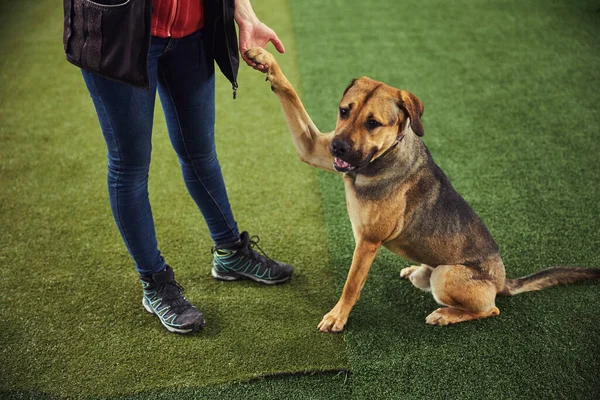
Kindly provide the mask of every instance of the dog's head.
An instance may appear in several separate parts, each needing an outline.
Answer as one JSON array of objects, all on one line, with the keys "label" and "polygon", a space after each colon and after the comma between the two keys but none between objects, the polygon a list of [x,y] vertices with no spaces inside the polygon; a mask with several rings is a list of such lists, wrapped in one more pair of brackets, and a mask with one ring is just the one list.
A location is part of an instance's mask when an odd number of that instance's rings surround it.
[{"label": "dog's head", "polygon": [[366,77],[352,81],[345,91],[339,106],[339,112],[334,136],[329,149],[335,160],[334,167],[338,172],[348,172],[364,167],[394,146],[408,134],[413,133],[419,136],[424,134],[421,118],[424,108],[420,100],[410,92],[396,89]]}]

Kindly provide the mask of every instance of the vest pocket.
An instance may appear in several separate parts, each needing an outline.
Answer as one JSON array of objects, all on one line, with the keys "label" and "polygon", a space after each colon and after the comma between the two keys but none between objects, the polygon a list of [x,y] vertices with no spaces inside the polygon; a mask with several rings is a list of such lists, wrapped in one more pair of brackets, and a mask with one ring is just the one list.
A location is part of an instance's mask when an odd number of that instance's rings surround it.
[{"label": "vest pocket", "polygon": [[152,0],[65,0],[65,25],[63,37],[67,59],[72,63],[87,71],[94,72],[109,78],[144,88],[148,88],[147,63],[147,56],[150,39],[150,29]]}]

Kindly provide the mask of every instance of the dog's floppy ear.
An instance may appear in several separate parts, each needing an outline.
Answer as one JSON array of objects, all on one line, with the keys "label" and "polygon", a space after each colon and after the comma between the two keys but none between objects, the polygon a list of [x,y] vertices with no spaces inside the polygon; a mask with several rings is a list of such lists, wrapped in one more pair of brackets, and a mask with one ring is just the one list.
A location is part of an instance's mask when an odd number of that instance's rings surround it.
[{"label": "dog's floppy ear", "polygon": [[399,96],[400,100],[398,104],[400,108],[404,110],[408,115],[413,132],[419,136],[424,136],[424,130],[423,126],[421,122],[421,117],[424,111],[424,107],[421,101],[413,94],[409,92],[404,90],[399,90]]},{"label": "dog's floppy ear", "polygon": [[353,79],[350,83],[346,88],[343,93],[342,97],[347,93],[349,89],[353,86],[358,79]]}]

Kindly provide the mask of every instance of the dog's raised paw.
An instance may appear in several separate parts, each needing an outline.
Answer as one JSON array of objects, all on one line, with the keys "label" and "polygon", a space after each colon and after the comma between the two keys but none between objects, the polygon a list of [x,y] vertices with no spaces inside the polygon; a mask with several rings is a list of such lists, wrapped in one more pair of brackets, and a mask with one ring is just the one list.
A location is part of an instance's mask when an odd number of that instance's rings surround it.
[{"label": "dog's raised paw", "polygon": [[266,65],[270,66],[275,64],[276,62],[272,54],[268,52],[268,51],[264,49],[259,47],[248,49],[245,53],[246,57],[257,64]]}]

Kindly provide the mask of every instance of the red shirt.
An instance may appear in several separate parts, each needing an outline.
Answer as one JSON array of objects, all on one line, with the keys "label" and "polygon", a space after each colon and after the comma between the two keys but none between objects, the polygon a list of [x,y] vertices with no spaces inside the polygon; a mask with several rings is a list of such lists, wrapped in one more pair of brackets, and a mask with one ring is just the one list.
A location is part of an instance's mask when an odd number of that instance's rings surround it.
[{"label": "red shirt", "polygon": [[154,10],[152,16],[152,20],[151,35],[166,38],[170,37],[175,38],[180,38],[188,35],[200,30],[203,26],[203,0],[153,0]]}]

